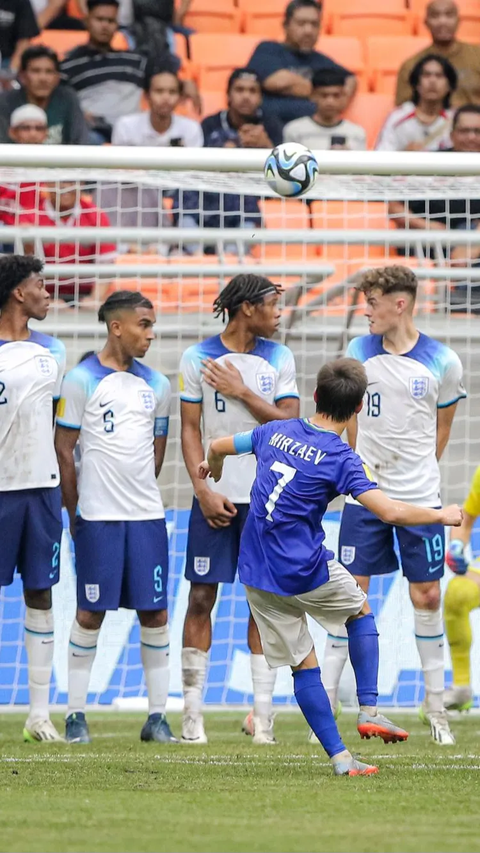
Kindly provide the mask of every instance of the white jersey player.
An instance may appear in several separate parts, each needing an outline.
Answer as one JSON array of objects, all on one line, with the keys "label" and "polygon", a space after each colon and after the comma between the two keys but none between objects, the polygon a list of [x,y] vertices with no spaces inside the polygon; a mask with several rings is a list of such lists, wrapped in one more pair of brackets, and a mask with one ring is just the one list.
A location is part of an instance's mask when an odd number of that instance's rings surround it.
[{"label": "white jersey player", "polygon": [[[74,744],[90,741],[85,715],[89,679],[105,611],[126,607],[137,611],[140,623],[141,652],[149,703],[149,715],[140,735],[143,741],[175,742],[165,716],[169,679],[168,659],[169,639],[167,618],[168,545],[164,508],[156,481],[162,465],[167,441],[171,392],[169,379],[137,360],[145,356],[154,337],[153,328],[155,318],[152,303],[140,293],[121,291],[111,295],[100,309],[99,320],[107,323],[108,339],[102,351],[87,358],[68,373],[63,384],[58,416],[56,443],[62,474],[62,489],[75,541],[77,581],[77,615],[71,630],[69,653],[69,704],[66,722],[66,739]],[[78,486],[73,452],[80,438],[80,473]]]},{"label": "white jersey player", "polygon": [[[192,583],[183,636],[182,673],[185,702],[182,741],[188,743],[207,743],[201,710],[208,655],[212,639],[211,612],[215,602],[219,583],[232,583],[236,576],[240,537],[248,512],[251,487],[255,476],[255,460],[251,457],[230,458],[219,483],[211,485],[198,476],[198,467],[211,440],[230,432],[252,429],[260,423],[299,416],[299,402],[293,354],[288,348],[268,340],[277,330],[280,319],[278,301],[280,288],[261,275],[237,275],[227,286],[214,303],[216,316],[228,314],[228,323],[223,333],[189,348],[183,355],[180,369],[183,455],[195,492],[189,525],[185,576]],[[253,734],[256,743],[274,743],[272,697],[276,673],[265,662],[256,625],[250,617],[248,633],[255,708],[244,724],[245,733]]]},{"label": "white jersey player", "polygon": [[[393,266],[369,271],[364,275],[361,286],[366,298],[365,314],[369,323],[370,335],[351,340],[346,354],[362,362],[367,370],[368,384],[362,412],[349,424],[348,440],[369,467],[380,488],[391,498],[434,508],[441,506],[439,460],[447,444],[458,400],[466,396],[462,381],[462,365],[456,353],[445,345],[419,332],[414,325],[413,314],[417,289],[417,279],[413,272],[406,267]],[[449,728],[443,703],[444,683],[443,628],[440,595],[440,580],[444,572],[445,552],[443,527],[438,525],[410,528],[395,528],[380,521],[351,498],[347,498],[341,522],[338,559],[351,571],[364,591],[368,592],[370,576],[394,572],[400,567],[394,547],[394,529],[398,540],[402,570],[409,583],[410,596],[414,609],[415,637],[425,680],[425,697],[420,716],[430,726],[433,739],[442,745],[456,742]],[[323,671],[325,684],[333,706],[337,705],[337,688],[347,653],[346,635],[340,630],[340,636],[328,637]]]},{"label": "white jersey player", "polygon": [[10,255],[0,258],[0,520],[2,535],[0,554],[0,587],[13,583],[15,568],[22,578],[26,608],[25,617],[25,644],[28,660],[30,710],[23,734],[26,741],[58,741],[62,739],[49,719],[49,693],[53,660],[53,619],[51,589],[59,580],[59,561],[62,530],[60,479],[53,439],[54,400],[58,399],[65,366],[65,348],[61,342],[49,336],[29,329],[29,319],[44,320],[48,312],[49,298],[42,275],[43,262],[31,256]]}]

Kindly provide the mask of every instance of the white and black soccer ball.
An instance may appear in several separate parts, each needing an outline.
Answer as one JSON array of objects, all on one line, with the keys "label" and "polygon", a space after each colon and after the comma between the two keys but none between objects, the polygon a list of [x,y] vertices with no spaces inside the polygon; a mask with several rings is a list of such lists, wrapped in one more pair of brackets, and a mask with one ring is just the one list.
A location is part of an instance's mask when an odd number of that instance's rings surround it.
[{"label": "white and black soccer ball", "polygon": [[264,170],[265,179],[271,188],[282,197],[297,197],[305,193],[313,187],[319,172],[318,162],[310,150],[301,144],[293,143],[284,143],[275,147],[269,155],[265,163]]}]

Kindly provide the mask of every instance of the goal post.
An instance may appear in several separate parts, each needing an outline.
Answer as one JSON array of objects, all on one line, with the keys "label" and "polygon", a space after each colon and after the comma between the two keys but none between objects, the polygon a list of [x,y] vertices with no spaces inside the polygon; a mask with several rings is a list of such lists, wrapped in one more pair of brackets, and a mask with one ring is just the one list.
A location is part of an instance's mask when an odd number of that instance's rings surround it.
[{"label": "goal post", "polygon": [[[117,288],[142,289],[154,303],[157,315],[156,339],[146,360],[170,378],[174,395],[170,437],[160,483],[166,507],[170,546],[171,695],[181,696],[180,654],[182,629],[188,591],[183,572],[191,488],[181,456],[177,368],[184,348],[222,329],[220,320],[213,320],[212,303],[221,288],[237,273],[252,272],[270,276],[284,287],[280,339],[293,349],[297,365],[302,411],[308,414],[316,372],[324,361],[342,352],[351,336],[366,333],[362,299],[356,288],[363,269],[395,263],[411,265],[420,282],[416,322],[421,330],[451,345],[463,361],[469,398],[460,404],[442,467],[444,501],[462,501],[480,456],[479,408],[480,390],[480,299],[476,299],[480,284],[480,188],[480,154],[316,151],[321,173],[312,191],[300,199],[279,199],[266,184],[262,170],[268,151],[241,149],[202,149],[0,145],[0,242],[3,251],[32,252],[45,259],[45,275],[52,289],[53,305],[41,329],[64,340],[70,369],[85,351],[99,349],[106,336],[86,291],[100,283],[103,294]],[[405,707],[419,703],[422,693],[422,678],[413,635],[413,618],[404,581],[399,576],[372,579],[371,598],[381,637],[380,691],[382,703]],[[248,612],[240,583],[222,588],[214,614],[213,642],[205,702],[232,706],[250,702],[251,687],[246,638]],[[136,707],[146,701],[135,614],[122,611],[107,615],[92,676],[90,701],[108,707],[115,703]],[[0,707],[27,703],[26,659],[23,644],[23,606],[20,579],[0,592]],[[75,578],[68,532],[64,532],[61,580],[54,590],[56,644],[52,702],[65,703],[68,636],[75,608]],[[280,671],[274,699],[281,705],[292,704],[291,675]],[[335,551],[341,502],[334,503],[326,519],[327,542]],[[411,202],[425,202],[425,228],[408,228],[408,213]],[[474,691],[480,694],[480,645],[474,645]],[[74,215],[83,198],[87,215],[80,226]],[[315,625],[314,634],[321,657],[325,633]],[[73,207],[62,210],[62,195],[71,191]],[[347,674],[343,699],[352,699],[352,684]],[[438,228],[438,208],[444,203],[444,227]],[[458,212],[458,200],[464,200],[463,214]]]}]

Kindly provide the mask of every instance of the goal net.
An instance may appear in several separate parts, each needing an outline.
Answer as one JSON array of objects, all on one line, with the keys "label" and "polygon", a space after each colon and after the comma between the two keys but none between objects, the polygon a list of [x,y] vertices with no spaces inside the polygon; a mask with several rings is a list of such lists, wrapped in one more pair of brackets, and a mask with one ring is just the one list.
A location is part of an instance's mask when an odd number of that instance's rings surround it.
[{"label": "goal net", "polygon": [[[417,319],[419,329],[449,344],[462,359],[469,398],[459,406],[449,446],[442,461],[443,500],[462,502],[480,455],[479,411],[480,235],[480,155],[319,152],[320,175],[314,189],[300,201],[276,198],[263,179],[262,167],[267,152],[230,150],[92,148],[44,146],[3,146],[0,155],[0,251],[33,252],[43,258],[53,304],[41,330],[60,337],[66,343],[69,369],[85,352],[101,348],[106,330],[96,321],[95,302],[116,288],[140,289],[153,300],[157,314],[156,338],[146,359],[170,378],[174,394],[170,436],[160,484],[166,508],[170,545],[171,696],[181,697],[180,641],[189,587],[183,575],[188,520],[192,491],[181,455],[177,371],[182,352],[190,345],[222,330],[221,321],[212,319],[212,303],[221,288],[238,272],[258,272],[284,286],[281,338],[295,353],[303,414],[309,412],[316,373],[323,362],[343,352],[351,336],[366,333],[362,299],[355,286],[363,269],[378,265],[409,264],[420,279]],[[423,689],[406,581],[398,574],[373,579],[370,598],[380,632],[380,702],[407,707],[420,703]],[[213,617],[213,641],[205,697],[207,704],[247,704],[252,698],[246,635],[248,612],[240,583],[221,588]],[[140,707],[145,695],[139,648],[139,631],[135,613],[121,610],[106,617],[93,672],[89,702]],[[23,604],[20,578],[0,592],[0,705],[25,704],[28,700],[26,658],[23,643]],[[54,703],[66,702],[68,637],[75,610],[75,575],[69,536],[66,530],[62,545],[61,582],[54,588],[55,664],[51,698]],[[334,502],[326,518],[327,543],[336,551],[342,501]],[[282,705],[293,702],[290,672],[279,671],[274,700]],[[474,689],[480,694],[480,651],[474,646]],[[344,701],[354,696],[352,675],[347,671],[341,688]],[[326,634],[316,624],[312,629],[321,659]]]}]

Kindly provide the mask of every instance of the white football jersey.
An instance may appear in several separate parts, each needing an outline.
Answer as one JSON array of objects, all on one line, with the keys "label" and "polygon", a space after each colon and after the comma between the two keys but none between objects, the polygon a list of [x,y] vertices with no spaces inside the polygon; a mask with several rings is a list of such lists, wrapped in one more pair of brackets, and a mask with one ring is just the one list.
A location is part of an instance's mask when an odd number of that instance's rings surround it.
[{"label": "white football jersey", "polygon": [[438,507],[441,503],[439,466],[436,458],[437,410],[454,404],[466,395],[462,381],[463,369],[458,355],[446,345],[422,334],[410,352],[401,355],[391,354],[384,349],[381,335],[369,335],[353,339],[347,349],[346,356],[355,358],[364,364],[369,380],[362,410],[358,416],[358,430],[356,450],[368,467],[379,486],[389,497],[425,506]]},{"label": "white football jersey", "polygon": [[134,520],[160,519],[164,517],[164,508],[155,477],[154,450],[154,436],[167,435],[171,396],[170,382],[165,376],[134,360],[128,371],[117,371],[102,365],[94,354],[72,369],[64,379],[58,411],[57,423],[64,427],[80,430],[80,459],[78,511],[82,518],[89,521]]},{"label": "white football jersey", "polygon": [[[299,397],[297,385],[294,356],[288,347],[259,337],[254,349],[247,353],[232,352],[225,347],[219,334],[187,349],[182,356],[180,367],[180,398],[184,402],[202,403],[202,413],[204,446],[206,450],[213,439],[244,431],[248,431],[258,426],[258,422],[241,401],[223,397],[205,381],[201,372],[203,359],[210,358],[223,365],[227,360],[238,369],[246,386],[267,402],[272,404],[286,397]],[[251,487],[255,478],[256,462],[253,455],[226,458],[222,478],[218,483],[207,480],[212,489],[223,494],[235,503],[249,503]]]},{"label": "white football jersey", "polygon": [[28,340],[11,342],[0,340],[0,491],[8,491],[59,486],[60,481],[59,470],[54,447],[53,416],[53,400],[58,399],[65,366],[65,347],[61,341],[36,331],[31,331]]}]

